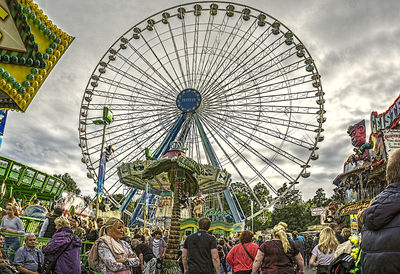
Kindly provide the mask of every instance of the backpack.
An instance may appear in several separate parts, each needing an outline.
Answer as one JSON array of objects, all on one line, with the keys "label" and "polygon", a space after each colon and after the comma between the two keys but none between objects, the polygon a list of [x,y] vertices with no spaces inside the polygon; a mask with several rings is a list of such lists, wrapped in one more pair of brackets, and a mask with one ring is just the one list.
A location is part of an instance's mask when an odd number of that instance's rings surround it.
[{"label": "backpack", "polygon": [[98,246],[100,242],[99,240],[96,240],[94,244],[91,248],[86,254],[88,263],[91,269],[92,269],[96,271],[100,271],[99,267],[98,269],[100,262],[98,252]]},{"label": "backpack", "polygon": [[355,261],[353,257],[346,253],[342,253],[341,255],[336,258],[330,263],[328,273],[333,274],[342,274],[353,273],[352,271],[355,267]]}]

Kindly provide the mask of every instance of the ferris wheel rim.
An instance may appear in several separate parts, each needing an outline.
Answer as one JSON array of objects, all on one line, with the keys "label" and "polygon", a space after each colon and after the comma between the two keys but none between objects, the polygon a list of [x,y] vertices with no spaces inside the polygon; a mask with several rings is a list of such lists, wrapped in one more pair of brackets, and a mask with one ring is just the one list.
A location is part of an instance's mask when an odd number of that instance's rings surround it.
[{"label": "ferris wheel rim", "polygon": [[[167,11],[184,6],[192,4],[210,3],[225,4],[229,4],[245,8],[249,8],[254,11],[260,12],[260,13],[264,14],[274,20],[277,21],[288,30],[291,30],[283,24],[283,23],[272,16],[266,13],[259,10],[242,4],[220,1],[198,1],[200,2],[195,2],[179,5],[163,10],[148,17],[136,24],[123,34],[120,37],[115,43],[111,45],[111,46],[102,57],[99,63],[104,59],[120,40],[122,38],[136,27],[150,19],[155,16]],[[301,177],[301,173],[305,171],[311,159],[311,157],[314,152],[318,142],[317,138],[318,139],[321,133],[321,130],[318,130],[314,144],[310,154],[309,154],[308,158],[305,162],[304,166],[305,166],[295,179],[292,185]],[[91,75],[94,75],[101,64],[97,64]],[[85,95],[82,99],[80,114],[83,110]],[[324,104],[321,104],[319,110],[324,112]],[[90,87],[91,80],[90,78],[87,85],[86,90]],[[308,50],[305,46],[304,49],[311,58],[311,55]],[[317,129],[322,129],[322,122],[320,122]],[[315,74],[319,75],[317,67],[315,66]],[[301,40],[294,34],[293,34],[296,39],[301,42]],[[81,123],[83,117],[80,115],[79,123]],[[85,155],[83,147],[81,145],[82,154]],[[87,143],[87,139],[85,140],[86,148],[88,147]],[[322,93],[322,87],[318,89]],[[107,65],[112,61],[108,60]],[[82,136],[82,132],[80,132],[80,137]],[[86,131],[84,136],[86,139]],[[118,51],[121,49],[119,48],[116,50]],[[87,104],[90,105],[90,102]]]}]

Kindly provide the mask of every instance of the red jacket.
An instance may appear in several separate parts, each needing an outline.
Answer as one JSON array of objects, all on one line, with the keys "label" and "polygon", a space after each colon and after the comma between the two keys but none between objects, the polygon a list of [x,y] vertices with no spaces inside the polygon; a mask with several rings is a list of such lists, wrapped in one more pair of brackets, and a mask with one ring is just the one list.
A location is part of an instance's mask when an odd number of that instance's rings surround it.
[{"label": "red jacket", "polygon": [[244,249],[242,245],[242,244],[238,244],[231,249],[226,258],[229,265],[230,265],[234,272],[243,271],[252,269],[253,261],[255,259],[259,246],[256,244],[252,242],[248,243],[244,244],[248,252],[253,258],[253,260],[250,258]]}]

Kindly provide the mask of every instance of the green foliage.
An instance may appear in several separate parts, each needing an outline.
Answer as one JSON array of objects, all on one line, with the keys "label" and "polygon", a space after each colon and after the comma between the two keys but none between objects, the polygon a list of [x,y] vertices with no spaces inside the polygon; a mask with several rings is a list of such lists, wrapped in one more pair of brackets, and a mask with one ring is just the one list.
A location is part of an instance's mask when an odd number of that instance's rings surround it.
[{"label": "green foliage", "polygon": [[[258,203],[253,195],[251,195],[251,191],[248,186],[243,183],[239,182],[234,182],[231,186],[236,195],[245,216],[251,216],[251,201],[253,201],[253,211],[254,213],[260,210],[262,208]],[[259,182],[253,189],[253,191],[263,207],[267,206],[272,200],[272,197],[267,187],[263,184]],[[252,228],[252,221],[254,221],[254,231],[264,230],[266,226],[268,226],[270,220],[271,212],[267,211],[260,215],[259,215],[252,220],[248,222],[248,226]]]},{"label": "green foliage", "polygon": [[314,197],[311,199],[311,203],[313,207],[324,207],[329,205],[330,199],[327,198],[325,192],[323,188],[318,188],[316,192]]},{"label": "green foliage", "polygon": [[66,186],[64,189],[64,191],[67,191],[72,192],[76,194],[80,194],[81,192],[80,188],[79,188],[74,180],[69,174],[70,173],[66,173],[63,175],[60,174],[56,175],[52,175],[60,179],[65,182]]}]

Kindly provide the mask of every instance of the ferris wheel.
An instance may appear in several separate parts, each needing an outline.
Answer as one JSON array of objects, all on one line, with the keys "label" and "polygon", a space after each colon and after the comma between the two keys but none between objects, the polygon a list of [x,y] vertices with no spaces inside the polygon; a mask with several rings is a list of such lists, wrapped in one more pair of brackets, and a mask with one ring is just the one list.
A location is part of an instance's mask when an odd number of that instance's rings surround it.
[{"label": "ferris wheel", "polygon": [[[318,159],[317,144],[323,140],[324,106],[325,101],[318,71],[313,59],[305,46],[295,34],[281,22],[264,12],[244,5],[215,1],[206,1],[179,5],[154,14],[130,28],[114,43],[99,61],[89,80],[83,96],[79,121],[80,146],[83,154],[82,161],[87,165],[89,178],[96,180],[102,144],[115,148],[106,169],[105,191],[109,194],[119,192],[125,187],[120,183],[116,168],[123,163],[146,157],[143,151],[147,148],[154,152],[153,156],[160,157],[168,150],[170,142],[180,136],[187,156],[202,164],[212,164],[228,171],[233,181],[239,181],[251,186],[259,182],[266,185],[273,195],[277,195],[277,189],[285,183],[292,187],[302,178],[310,177],[310,161]],[[106,129],[103,143],[103,128],[92,122],[101,118],[104,106],[112,109],[114,120]]]}]

